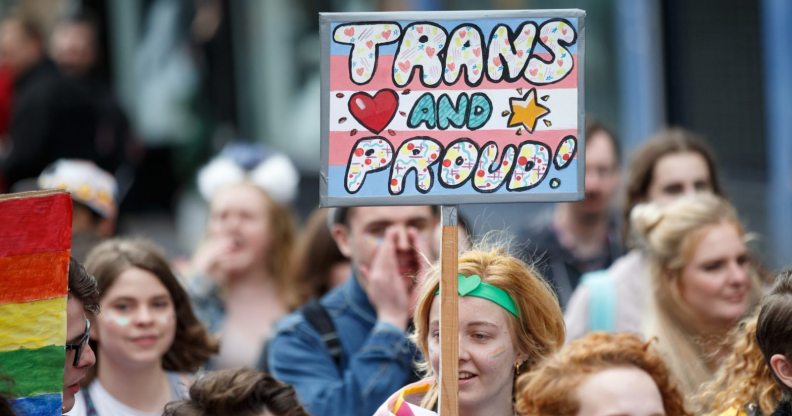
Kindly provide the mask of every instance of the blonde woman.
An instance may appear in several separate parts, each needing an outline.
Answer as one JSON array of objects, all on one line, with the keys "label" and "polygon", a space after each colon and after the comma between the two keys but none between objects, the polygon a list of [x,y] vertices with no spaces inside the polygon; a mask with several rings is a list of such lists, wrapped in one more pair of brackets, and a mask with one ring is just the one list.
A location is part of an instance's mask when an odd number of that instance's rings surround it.
[{"label": "blonde woman", "polygon": [[643,332],[646,339],[657,337],[657,348],[668,365],[684,396],[689,399],[702,384],[712,379],[724,353],[722,341],[736,324],[759,301],[760,285],[757,271],[752,265],[745,243],[746,235],[733,207],[723,199],[712,195],[701,194],[680,199],[662,208],[656,205],[639,205],[632,211],[632,224],[649,259],[652,294],[649,314]]},{"label": "blonde woman", "polygon": [[[531,267],[497,249],[487,251],[474,250],[462,254],[458,261],[459,305],[459,416],[510,416],[514,415],[513,390],[515,377],[521,372],[532,368],[537,362],[555,352],[564,343],[564,325],[559,303],[546,282]],[[439,269],[434,269],[427,277],[423,285],[414,316],[415,332],[413,338],[427,360],[419,365],[426,377],[422,381],[404,388],[395,394],[378,410],[377,415],[406,414],[435,414],[437,403],[437,376],[439,369],[439,326],[440,302],[437,294],[439,286]]]}]

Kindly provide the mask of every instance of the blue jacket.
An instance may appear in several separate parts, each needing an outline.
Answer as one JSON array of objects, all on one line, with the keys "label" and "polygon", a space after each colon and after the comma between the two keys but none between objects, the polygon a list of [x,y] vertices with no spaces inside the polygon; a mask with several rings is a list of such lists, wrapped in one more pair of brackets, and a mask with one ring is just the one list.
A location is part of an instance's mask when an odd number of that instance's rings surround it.
[{"label": "blue jacket", "polygon": [[374,308],[356,278],[352,276],[346,282],[323,297],[320,302],[327,310],[334,324],[342,346],[341,369],[337,368],[319,335],[305,320],[300,312],[289,315],[277,323],[275,335],[268,349],[268,362],[270,371],[275,378],[294,386],[299,397],[310,413],[315,416],[372,415],[381,403],[401,387],[417,379],[413,366],[418,351],[408,340],[403,330],[385,322],[378,322]]}]

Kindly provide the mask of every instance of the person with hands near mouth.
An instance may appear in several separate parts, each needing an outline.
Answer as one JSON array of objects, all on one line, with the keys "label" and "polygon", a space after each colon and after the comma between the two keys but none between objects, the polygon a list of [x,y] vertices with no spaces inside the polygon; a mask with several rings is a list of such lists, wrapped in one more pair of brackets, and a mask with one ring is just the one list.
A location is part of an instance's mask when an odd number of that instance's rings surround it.
[{"label": "person with hands near mouth", "polygon": [[[506,253],[501,247],[485,250],[472,250],[461,254],[458,260],[459,319],[458,390],[459,416],[511,416],[515,414],[514,401],[514,382],[519,373],[532,369],[537,362],[558,350],[564,344],[564,324],[560,306],[551,288],[533,268]],[[436,415],[437,407],[440,352],[439,323],[440,313],[439,286],[440,271],[438,265],[428,274],[421,287],[413,320],[415,328],[412,338],[425,358],[418,364],[425,378],[394,393],[378,410],[375,416],[406,415]]]},{"label": "person with hands near mouth", "polygon": [[82,381],[83,390],[77,395],[74,408],[67,414],[77,416],[123,416],[160,415],[168,402],[186,398],[189,374],[198,370],[218,349],[218,344],[197,319],[192,311],[188,296],[173,273],[167,261],[154,246],[141,240],[112,239],[101,243],[90,252],[86,261],[86,267],[97,279],[100,303],[103,313],[85,325],[90,328],[91,346],[97,353],[95,370],[88,373]]},{"label": "person with hands near mouth", "polygon": [[278,323],[276,333],[267,350],[268,368],[275,378],[294,386],[301,401],[312,415],[371,415],[390,393],[416,378],[413,365],[418,353],[407,339],[407,327],[411,317],[419,280],[432,261],[431,234],[437,221],[435,208],[427,206],[367,207],[335,208],[329,217],[331,230],[341,252],[352,261],[352,277],[322,297],[316,305],[327,314],[332,332],[321,330],[309,321],[304,310],[293,313]]},{"label": "person with hands near mouth", "polygon": [[299,174],[286,156],[258,144],[231,142],[198,173],[199,192],[210,205],[205,237],[193,255],[188,287],[198,318],[221,340],[221,352],[209,361],[208,367],[215,369],[254,366],[275,322],[286,314],[299,296],[295,281],[290,280],[290,260],[295,238],[295,232],[289,204],[296,194]]}]

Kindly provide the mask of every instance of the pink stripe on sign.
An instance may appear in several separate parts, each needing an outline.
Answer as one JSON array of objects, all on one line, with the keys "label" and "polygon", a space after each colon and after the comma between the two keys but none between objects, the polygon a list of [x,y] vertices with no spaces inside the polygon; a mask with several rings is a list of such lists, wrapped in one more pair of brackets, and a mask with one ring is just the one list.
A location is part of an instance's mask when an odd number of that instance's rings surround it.
[{"label": "pink stripe on sign", "polygon": [[[534,134],[528,134],[516,135],[516,130],[459,131],[432,131],[426,130],[404,131],[396,131],[394,137],[384,132],[381,136],[393,145],[395,152],[405,140],[421,136],[428,136],[442,143],[444,148],[451,142],[465,137],[471,139],[480,146],[487,142],[492,141],[498,144],[500,151],[508,144],[517,145],[527,140],[539,141],[548,145],[554,151],[562,139],[569,135],[577,137],[577,130],[570,129],[566,130],[559,130],[541,131]],[[329,165],[346,165],[349,160],[353,147],[359,140],[369,137],[377,137],[369,132],[359,132],[354,136],[350,136],[348,132],[331,132],[329,139]]]},{"label": "pink stripe on sign", "polygon": [[[402,88],[394,85],[391,75],[394,55],[382,55],[378,57],[376,70],[370,81],[363,85],[354,84],[350,79],[348,67],[349,63],[349,55],[341,56],[335,55],[330,58],[330,90],[334,92],[339,90],[344,91],[353,91],[376,90],[384,88],[391,88],[399,90],[408,88],[417,91],[433,89],[440,90],[468,90],[472,88],[464,82],[464,71],[460,72],[460,76],[454,84],[448,85],[443,81],[435,88],[426,87],[418,81],[418,77],[415,73],[409,84]],[[495,82],[488,80],[485,75],[476,89],[496,89],[519,88],[529,88],[538,86],[522,78],[514,82],[501,81]],[[578,81],[578,61],[576,55],[572,55],[574,62],[573,70],[563,79],[558,83],[540,86],[544,88],[576,88]],[[550,60],[550,54],[538,54],[544,60]]]}]

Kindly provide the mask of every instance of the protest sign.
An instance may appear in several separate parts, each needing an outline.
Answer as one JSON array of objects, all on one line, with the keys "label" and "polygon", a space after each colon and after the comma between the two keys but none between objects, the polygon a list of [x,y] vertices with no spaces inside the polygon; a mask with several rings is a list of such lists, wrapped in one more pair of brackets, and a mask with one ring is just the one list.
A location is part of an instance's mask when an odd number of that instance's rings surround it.
[{"label": "protest sign", "polygon": [[583,194],[583,100],[584,12],[576,10],[411,13],[321,14],[320,21],[322,44],[322,149],[321,200],[322,206],[443,204],[579,200]]},{"label": "protest sign", "polygon": [[580,10],[549,10],[541,11],[482,11],[460,12],[320,14],[322,80],[321,95],[321,206],[399,205],[443,205],[440,298],[439,412],[443,416],[455,416],[458,411],[458,367],[457,204],[472,203],[572,201],[582,199],[584,192],[584,117],[583,104],[584,12]]},{"label": "protest sign", "polygon": [[60,190],[0,195],[0,300],[0,373],[11,378],[13,382],[11,393],[16,397],[12,404],[17,415],[61,415],[66,335],[66,314],[69,256],[71,244],[72,204],[70,195]]}]

